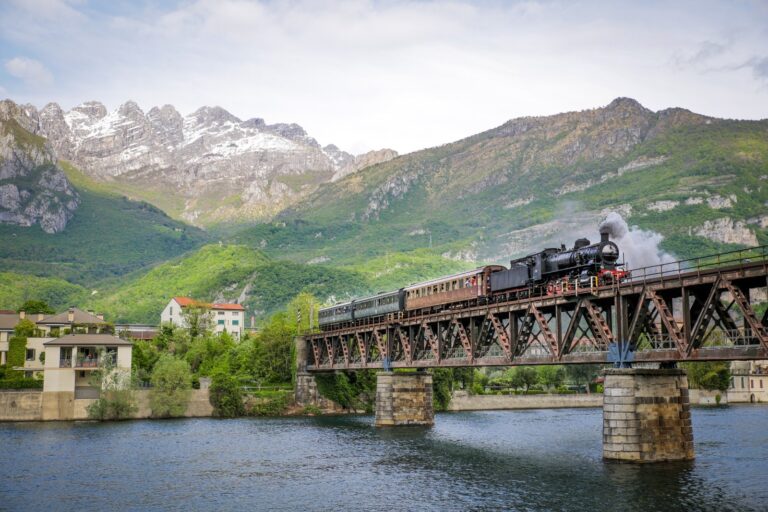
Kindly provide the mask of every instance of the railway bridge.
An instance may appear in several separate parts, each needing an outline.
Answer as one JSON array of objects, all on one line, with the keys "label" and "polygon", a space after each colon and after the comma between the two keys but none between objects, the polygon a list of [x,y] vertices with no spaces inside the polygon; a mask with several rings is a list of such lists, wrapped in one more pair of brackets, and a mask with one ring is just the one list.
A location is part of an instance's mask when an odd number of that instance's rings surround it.
[{"label": "railway bridge", "polygon": [[768,268],[768,246],[632,270],[630,280],[605,286],[577,287],[523,300],[489,303],[466,308],[423,314],[392,316],[374,321],[364,321],[335,330],[306,333],[299,341],[300,382],[316,372],[380,369],[377,390],[377,425],[432,423],[431,378],[426,372],[393,373],[389,370],[401,368],[468,367],[558,364],[611,364],[614,368],[606,371],[604,402],[604,457],[626,460],[667,460],[693,457],[687,382],[684,372],[675,368],[678,361],[747,360],[768,359],[768,310],[758,314],[752,304],[766,300]]}]

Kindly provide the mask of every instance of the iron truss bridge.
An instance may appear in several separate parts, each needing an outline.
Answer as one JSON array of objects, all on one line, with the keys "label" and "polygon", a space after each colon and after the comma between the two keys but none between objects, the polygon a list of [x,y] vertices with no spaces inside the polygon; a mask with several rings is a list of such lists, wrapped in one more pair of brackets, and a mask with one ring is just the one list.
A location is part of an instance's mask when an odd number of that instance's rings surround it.
[{"label": "iron truss bridge", "polygon": [[558,294],[414,316],[403,315],[369,323],[360,323],[336,330],[305,333],[307,371],[372,369],[596,363],[659,362],[768,359],[768,310],[758,316],[752,306],[754,302],[765,301],[768,270],[768,245],[756,248],[633,270],[629,281],[610,286],[581,288]]}]

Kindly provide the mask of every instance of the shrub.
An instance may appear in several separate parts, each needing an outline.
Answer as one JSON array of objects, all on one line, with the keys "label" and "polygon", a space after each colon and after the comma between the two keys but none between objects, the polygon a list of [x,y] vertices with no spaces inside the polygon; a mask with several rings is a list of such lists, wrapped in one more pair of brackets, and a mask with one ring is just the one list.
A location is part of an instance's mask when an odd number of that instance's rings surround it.
[{"label": "shrub", "polygon": [[322,410],[318,407],[314,405],[310,404],[311,405],[306,405],[302,410],[302,414],[304,415],[315,416],[320,415],[322,414]]},{"label": "shrub", "polygon": [[289,394],[283,392],[283,394],[270,398],[256,398],[249,403],[248,411],[248,415],[253,416],[278,416],[285,410],[288,405],[289,399]]},{"label": "shrub", "polygon": [[39,379],[31,378],[25,378],[21,378],[5,379],[0,379],[0,389],[43,389],[43,381]]},{"label": "shrub", "polygon": [[212,377],[209,400],[214,409],[214,415],[220,417],[238,417],[243,415],[245,411],[242,393],[239,383],[235,377],[222,371],[218,371]]},{"label": "shrub", "polygon": [[132,390],[128,389],[121,389],[102,393],[99,399],[87,407],[88,415],[91,419],[102,420],[116,420],[129,418],[137,410],[134,399]]},{"label": "shrub", "polygon": [[152,385],[150,393],[150,406],[154,417],[176,417],[181,416],[186,412],[192,388],[192,376],[189,364],[185,361],[177,359],[167,354],[160,357],[153,369],[150,381]]}]

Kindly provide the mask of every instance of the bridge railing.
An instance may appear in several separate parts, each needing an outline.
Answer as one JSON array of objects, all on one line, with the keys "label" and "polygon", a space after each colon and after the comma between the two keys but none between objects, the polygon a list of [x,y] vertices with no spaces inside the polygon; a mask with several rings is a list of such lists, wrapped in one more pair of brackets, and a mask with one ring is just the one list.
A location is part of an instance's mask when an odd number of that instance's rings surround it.
[{"label": "bridge railing", "polygon": [[722,267],[742,266],[757,262],[763,262],[768,263],[768,245],[725,252],[717,254],[662,263],[630,270],[630,282],[637,282],[662,279],[669,277],[675,278],[688,273]]}]

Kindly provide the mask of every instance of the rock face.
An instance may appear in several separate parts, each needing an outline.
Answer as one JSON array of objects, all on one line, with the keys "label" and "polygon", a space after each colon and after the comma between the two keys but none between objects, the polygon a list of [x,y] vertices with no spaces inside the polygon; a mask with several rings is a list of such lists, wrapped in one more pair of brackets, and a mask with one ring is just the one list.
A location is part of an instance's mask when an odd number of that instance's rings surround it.
[{"label": "rock face", "polygon": [[701,226],[695,230],[695,234],[720,243],[735,244],[754,246],[758,245],[758,241],[754,232],[742,221],[735,221],[729,217],[725,217],[711,221],[707,221]]},{"label": "rock face", "polygon": [[243,121],[220,107],[203,107],[184,117],[171,105],[151,108],[146,114],[135,102],[128,101],[111,113],[100,102],[87,102],[65,113],[56,103],[47,104],[39,113],[34,107],[26,107],[28,122],[35,133],[49,139],[58,156],[67,160],[95,179],[116,184],[122,193],[155,203],[190,222],[199,224],[267,218],[311,192],[342,170],[360,168],[354,156],[331,145],[322,147],[297,124],[267,124],[260,117]]},{"label": "rock face", "polygon": [[0,223],[30,226],[37,224],[47,233],[55,233],[63,231],[68,221],[72,218],[80,200],[78,195],[56,163],[57,159],[52,147],[41,137],[32,134],[36,127],[24,109],[9,101],[1,101],[0,106]]},{"label": "rock face", "polygon": [[397,157],[398,153],[394,150],[385,148],[385,149],[371,151],[354,157],[353,159],[348,159],[340,169],[332,176],[332,181],[336,181],[341,178],[348,175],[370,166],[386,162]]}]

